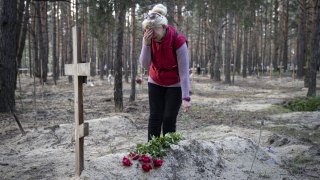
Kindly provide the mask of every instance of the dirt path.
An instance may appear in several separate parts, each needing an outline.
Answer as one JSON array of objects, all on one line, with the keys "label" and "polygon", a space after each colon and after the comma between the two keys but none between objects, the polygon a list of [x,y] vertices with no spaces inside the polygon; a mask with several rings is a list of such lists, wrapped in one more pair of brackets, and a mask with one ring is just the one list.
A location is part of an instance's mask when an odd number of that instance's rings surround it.
[{"label": "dirt path", "polygon": [[[138,143],[144,143],[146,139],[146,133],[148,114],[148,104],[146,84],[137,87],[137,101],[130,103],[128,101],[130,90],[129,84],[124,83],[124,113],[113,113],[113,87],[105,81],[90,79],[84,89],[84,104],[85,120],[90,122],[90,134],[85,141],[85,169],[82,178],[97,179],[115,178],[124,179],[129,178],[131,173],[135,174],[136,179],[166,179],[190,177],[204,179],[211,179],[215,173],[215,178],[238,179],[245,179],[249,176],[253,179],[320,179],[320,130],[320,112],[288,112],[276,105],[286,100],[296,97],[304,97],[307,91],[303,86],[303,82],[289,78],[273,79],[266,77],[251,77],[244,79],[237,77],[233,86],[211,81],[207,77],[197,76],[192,78],[191,90],[192,94],[192,107],[189,113],[180,113],[178,121],[178,131],[182,132],[185,139],[182,143],[178,152],[186,153],[186,144],[193,142],[210,151],[218,159],[212,159],[212,164],[208,164],[200,159],[204,168],[215,168],[214,174],[211,170],[197,172],[200,169],[193,169],[199,165],[185,163],[183,168],[179,169],[180,175],[174,176],[169,176],[171,171],[177,171],[176,167],[169,165],[175,163],[174,159],[167,159],[163,168],[148,175],[143,173],[137,169],[123,170],[121,163],[121,157]],[[34,110],[33,95],[33,82],[27,77],[21,77],[22,92],[17,91],[17,114],[23,126],[27,132],[26,136],[21,136],[17,127],[10,114],[0,114],[1,131],[0,142],[0,176],[4,179],[68,179],[73,177],[74,171],[74,144],[72,140],[73,106],[73,85],[68,83],[64,76],[55,87],[51,81],[46,85],[37,87],[37,94],[36,111]],[[257,148],[257,158],[251,173],[249,170]],[[105,172],[117,172],[111,175]],[[173,150],[172,158],[176,158]],[[260,131],[260,145],[258,144]],[[208,157],[200,153],[201,157]],[[191,173],[185,175],[185,171]]]}]

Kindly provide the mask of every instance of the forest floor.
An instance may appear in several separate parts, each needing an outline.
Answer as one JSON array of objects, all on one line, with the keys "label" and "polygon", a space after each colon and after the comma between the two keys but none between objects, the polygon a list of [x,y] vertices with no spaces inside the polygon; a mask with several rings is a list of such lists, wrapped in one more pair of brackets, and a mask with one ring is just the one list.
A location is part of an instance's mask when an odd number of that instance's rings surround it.
[{"label": "forest floor", "polygon": [[[179,162],[177,166],[172,165],[175,153],[169,154],[162,168],[154,170],[149,173],[144,173],[138,168],[124,168],[121,163],[123,155],[133,149],[137,143],[145,143],[147,138],[148,110],[147,84],[138,85],[136,101],[129,103],[130,84],[123,83],[124,105],[124,113],[114,113],[113,85],[97,77],[88,79],[88,83],[84,87],[84,115],[85,121],[89,122],[89,136],[85,138],[85,168],[80,179],[320,179],[320,112],[292,112],[281,107],[281,103],[294,98],[306,96],[307,92],[302,80],[294,80],[290,77],[275,77],[271,78],[267,76],[242,78],[236,75],[234,85],[228,85],[221,82],[214,82],[205,76],[191,76],[192,107],[188,113],[179,112],[177,130],[182,133],[184,140],[178,146],[191,162]],[[27,134],[22,136],[14,119],[11,114],[0,114],[0,179],[73,179],[75,168],[74,142],[72,136],[74,119],[73,90],[73,85],[67,82],[67,77],[62,77],[55,86],[50,76],[48,83],[41,87],[37,81],[36,92],[36,106],[33,100],[33,79],[28,76],[22,75],[20,79],[22,91],[16,90],[16,114]],[[204,159],[193,159],[199,155]],[[203,152],[197,152],[203,148]]]}]

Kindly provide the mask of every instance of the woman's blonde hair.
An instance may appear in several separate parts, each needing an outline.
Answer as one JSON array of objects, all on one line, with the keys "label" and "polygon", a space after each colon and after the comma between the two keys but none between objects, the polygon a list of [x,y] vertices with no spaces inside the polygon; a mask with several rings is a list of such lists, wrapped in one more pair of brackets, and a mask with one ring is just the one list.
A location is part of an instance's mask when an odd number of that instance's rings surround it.
[{"label": "woman's blonde hair", "polygon": [[[162,4],[157,4],[152,8],[146,16],[142,24],[143,29],[146,29],[156,27],[163,25],[167,26],[168,25],[168,21],[166,17],[167,13],[167,8]],[[151,14],[156,15],[152,18],[149,18]]]}]

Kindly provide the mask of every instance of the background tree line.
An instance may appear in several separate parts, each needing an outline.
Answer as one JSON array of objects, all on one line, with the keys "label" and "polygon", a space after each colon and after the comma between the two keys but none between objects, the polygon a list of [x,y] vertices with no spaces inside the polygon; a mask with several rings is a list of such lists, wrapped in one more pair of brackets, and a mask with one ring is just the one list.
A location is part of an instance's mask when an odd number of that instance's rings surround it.
[{"label": "background tree line", "polygon": [[[48,82],[48,75],[52,74],[54,84],[58,83],[60,77],[64,75],[64,64],[72,62],[72,39],[71,30],[73,26],[77,25],[81,27],[82,55],[82,61],[92,63],[91,71],[92,77],[97,75],[102,79],[109,73],[115,77],[115,99],[116,111],[122,111],[122,78],[131,85],[130,101],[135,101],[135,80],[137,75],[145,72],[137,63],[141,47],[143,14],[160,1],[146,0],[141,1],[131,0],[26,0],[0,0],[0,96],[0,112],[6,112],[14,110],[15,104],[15,92],[17,80],[18,70],[27,69],[30,76],[38,78],[41,84]],[[316,96],[316,77],[319,66],[320,18],[319,12],[320,4],[318,0],[198,0],[182,0],[172,1],[168,0],[159,2],[168,6],[168,21],[188,38],[190,61],[191,69],[198,65],[210,73],[210,78],[216,81],[221,81],[222,76],[225,83],[233,84],[235,75],[240,75],[245,78],[252,75],[272,73],[281,71],[286,72],[290,71],[298,78],[305,80],[305,87],[309,87],[308,96]],[[73,78],[69,77],[70,83]]]}]

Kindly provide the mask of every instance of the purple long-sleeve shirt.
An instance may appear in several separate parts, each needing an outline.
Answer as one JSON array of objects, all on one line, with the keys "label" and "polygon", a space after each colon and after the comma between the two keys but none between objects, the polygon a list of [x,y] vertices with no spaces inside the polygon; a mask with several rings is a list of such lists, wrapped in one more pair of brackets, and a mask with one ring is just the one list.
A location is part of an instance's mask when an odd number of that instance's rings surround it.
[{"label": "purple long-sleeve shirt", "polygon": [[[181,87],[182,94],[182,98],[189,97],[190,82],[189,77],[189,67],[188,50],[187,45],[185,42],[180,48],[176,50],[177,59],[180,82],[177,83],[166,87]],[[149,68],[151,64],[151,46],[149,46],[143,45],[142,48],[139,60],[143,67],[147,69],[149,69]],[[148,80],[148,82],[151,83],[161,86],[162,85],[157,84],[149,75]]]}]

